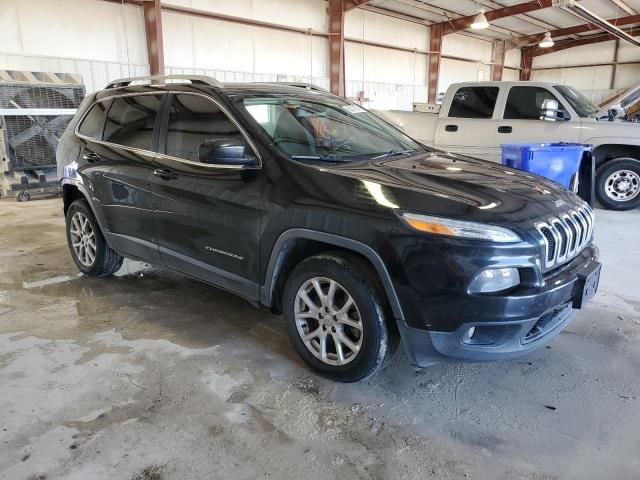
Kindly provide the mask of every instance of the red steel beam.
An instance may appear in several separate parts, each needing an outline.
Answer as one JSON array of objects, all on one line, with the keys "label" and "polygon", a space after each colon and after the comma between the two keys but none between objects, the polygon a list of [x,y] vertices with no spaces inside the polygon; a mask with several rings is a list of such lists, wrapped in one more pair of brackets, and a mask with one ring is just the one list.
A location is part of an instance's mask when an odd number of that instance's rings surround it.
[{"label": "red steel beam", "polygon": [[163,39],[161,5],[161,0],[147,0],[142,3],[147,49],[147,53],[151,75],[164,75],[164,62]]},{"label": "red steel beam", "polygon": [[521,50],[521,63],[520,78],[518,78],[522,81],[529,81],[531,76],[532,65],[533,59],[533,47],[526,47]]},{"label": "red steel beam", "polygon": [[506,40],[497,40],[493,42],[492,51],[491,80],[496,81],[501,81],[502,77],[503,69],[505,61],[506,49]]},{"label": "red steel beam", "polygon": [[443,33],[444,28],[442,23],[430,25],[429,58],[428,83],[428,102],[434,104],[435,104],[438,92],[438,84],[441,59],[441,52]]},{"label": "red steel beam", "polygon": [[532,56],[535,57],[575,47],[608,41],[617,39],[616,36],[606,33],[607,34],[596,35],[559,43],[556,43],[553,47],[547,48],[542,48],[538,46],[525,47],[532,50]]},{"label": "red steel beam", "polygon": [[[485,12],[486,19],[490,22],[496,19],[507,17],[547,8],[552,7],[552,0],[536,0],[523,3],[491,10]],[[476,14],[454,19],[444,22],[444,35],[454,33],[457,31],[469,28],[475,19]]]},{"label": "red steel beam", "polygon": [[345,82],[344,47],[345,43],[344,38],[344,30],[345,0],[329,0],[329,62],[330,90],[334,95],[345,96]]},{"label": "red steel beam", "polygon": [[[595,32],[602,29],[599,29],[596,25],[589,23],[579,25],[550,31],[552,38],[560,37],[593,31]],[[615,19],[606,20],[610,23],[618,27],[636,23],[640,23],[640,15],[633,15],[624,17]],[[544,37],[545,33],[541,33],[518,37],[515,40],[519,46],[540,42]]]}]

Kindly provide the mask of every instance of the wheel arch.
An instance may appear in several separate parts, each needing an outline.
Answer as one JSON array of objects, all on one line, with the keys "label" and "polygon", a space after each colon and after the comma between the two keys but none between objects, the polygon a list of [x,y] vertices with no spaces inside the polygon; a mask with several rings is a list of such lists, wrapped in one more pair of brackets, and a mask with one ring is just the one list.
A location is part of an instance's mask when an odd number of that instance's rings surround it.
[{"label": "wheel arch", "polygon": [[348,254],[357,256],[369,266],[377,276],[376,280],[385,294],[390,309],[396,320],[404,320],[404,316],[394,287],[386,267],[379,255],[369,246],[359,241],[337,235],[306,229],[290,229],[281,234],[275,243],[269,258],[264,284],[261,288],[261,303],[276,310],[281,309],[281,299],[284,285],[288,276],[298,263],[304,259],[317,254],[328,251],[343,251]]},{"label": "wheel arch", "polygon": [[108,231],[105,227],[105,220],[101,211],[97,209],[87,189],[82,183],[64,178],[62,183],[63,193],[63,205],[64,215],[66,216],[68,209],[73,202],[79,199],[85,200],[88,204],[95,217],[108,245],[112,248],[109,239]]},{"label": "wheel arch", "polygon": [[640,145],[635,145],[616,143],[604,143],[594,147],[593,152],[595,158],[596,168],[611,160],[618,158],[631,158],[640,161]]}]

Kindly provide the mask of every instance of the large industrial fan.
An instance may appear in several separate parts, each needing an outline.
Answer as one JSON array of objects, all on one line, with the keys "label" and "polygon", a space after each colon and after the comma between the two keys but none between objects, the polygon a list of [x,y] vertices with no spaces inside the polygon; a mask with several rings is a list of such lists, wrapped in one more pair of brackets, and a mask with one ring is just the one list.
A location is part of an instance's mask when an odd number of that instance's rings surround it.
[{"label": "large industrial fan", "polygon": [[2,162],[0,166],[0,196],[14,195],[18,201],[28,201],[33,193],[50,193],[60,189],[56,168],[56,150],[59,140],[85,95],[85,88],[79,75],[50,73],[0,70],[0,156]]}]

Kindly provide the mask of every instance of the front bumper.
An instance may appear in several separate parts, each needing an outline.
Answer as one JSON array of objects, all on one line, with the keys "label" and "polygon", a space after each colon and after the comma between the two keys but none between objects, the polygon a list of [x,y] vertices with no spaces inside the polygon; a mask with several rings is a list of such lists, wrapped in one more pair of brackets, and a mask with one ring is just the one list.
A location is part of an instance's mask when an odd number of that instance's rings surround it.
[{"label": "front bumper", "polygon": [[400,320],[398,324],[404,345],[411,362],[420,367],[443,361],[460,361],[477,362],[517,358],[549,343],[574,317],[577,312],[575,300],[581,295],[580,275],[597,267],[597,249],[590,245],[570,263],[547,277],[544,285],[513,296],[486,296],[468,295],[464,302],[464,309],[458,304],[449,307],[459,313],[459,322],[454,329],[447,331],[415,328]]}]

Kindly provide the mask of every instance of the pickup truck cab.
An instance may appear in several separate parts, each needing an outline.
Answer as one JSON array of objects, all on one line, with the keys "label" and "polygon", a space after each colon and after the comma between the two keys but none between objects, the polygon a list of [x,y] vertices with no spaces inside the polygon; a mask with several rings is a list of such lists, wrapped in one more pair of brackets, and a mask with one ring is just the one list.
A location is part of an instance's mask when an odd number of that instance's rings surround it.
[{"label": "pickup truck cab", "polygon": [[450,85],[439,112],[411,112],[391,111],[377,112],[426,145],[454,153],[462,154],[496,162],[501,160],[501,145],[508,143],[538,143],[569,142],[593,144],[597,169],[596,190],[599,201],[608,209],[627,210],[640,206],[640,126],[634,122],[627,122],[597,113],[601,110],[573,87],[543,82],[469,82]]}]

